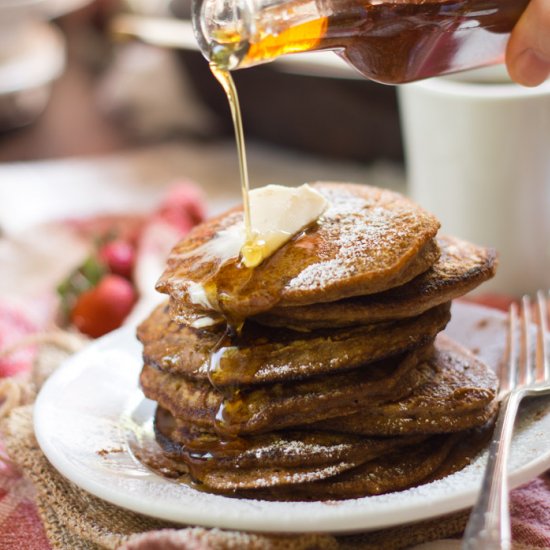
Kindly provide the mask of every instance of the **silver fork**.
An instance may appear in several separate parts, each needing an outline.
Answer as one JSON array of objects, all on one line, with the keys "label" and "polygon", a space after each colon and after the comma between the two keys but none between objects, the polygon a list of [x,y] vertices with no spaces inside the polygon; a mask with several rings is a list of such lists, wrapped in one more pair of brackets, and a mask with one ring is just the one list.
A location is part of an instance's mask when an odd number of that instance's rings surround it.
[{"label": "silver fork", "polygon": [[[501,406],[490,447],[488,460],[478,500],[472,511],[464,536],[462,546],[463,550],[509,550],[511,546],[511,534],[508,498],[507,461],[514,424],[519,404],[524,397],[550,393],[550,347],[548,327],[548,293],[538,291],[536,305],[538,325],[534,333],[531,316],[532,306],[530,298],[525,296],[522,301],[520,313],[515,304],[510,307],[506,354],[499,373]],[[535,347],[535,356],[533,361],[533,347]],[[517,342],[519,331],[519,350]]]}]

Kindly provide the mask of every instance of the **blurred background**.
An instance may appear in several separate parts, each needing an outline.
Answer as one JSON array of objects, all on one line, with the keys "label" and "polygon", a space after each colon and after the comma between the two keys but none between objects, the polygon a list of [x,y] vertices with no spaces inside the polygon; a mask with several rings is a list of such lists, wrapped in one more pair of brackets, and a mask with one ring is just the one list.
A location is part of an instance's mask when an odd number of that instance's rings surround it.
[{"label": "blurred background", "polygon": [[[225,97],[210,73],[206,62],[196,48],[189,20],[191,0],[0,0],[0,162],[103,154],[161,142],[191,140],[197,143],[209,143],[231,138],[232,128]],[[361,164],[384,161],[400,165],[403,157],[395,89],[361,79],[333,53],[292,57],[250,70],[237,72],[235,77],[241,99],[246,136],[249,140],[303,154]],[[133,34],[140,35],[141,41],[122,38]],[[163,48],[151,44],[180,46],[176,48]]]}]

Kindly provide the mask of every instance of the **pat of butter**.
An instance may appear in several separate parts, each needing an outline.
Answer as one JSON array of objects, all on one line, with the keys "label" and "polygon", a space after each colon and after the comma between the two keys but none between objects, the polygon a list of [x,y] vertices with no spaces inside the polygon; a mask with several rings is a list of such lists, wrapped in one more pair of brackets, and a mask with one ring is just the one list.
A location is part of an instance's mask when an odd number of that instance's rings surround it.
[{"label": "pat of butter", "polygon": [[317,220],[327,208],[329,203],[320,193],[307,184],[296,188],[277,185],[270,185],[253,190],[249,193],[252,236],[252,240],[245,243],[241,250],[244,265],[250,268],[255,267],[271,255],[301,230]]},{"label": "pat of butter", "polygon": [[197,319],[192,322],[190,326],[193,328],[200,329],[207,327],[213,326],[217,324],[216,320],[210,317],[206,316]]},{"label": "pat of butter", "polygon": [[212,306],[209,300],[205,290],[202,284],[189,281],[187,285],[187,290],[189,298],[192,304],[199,305],[206,309],[212,309]]}]

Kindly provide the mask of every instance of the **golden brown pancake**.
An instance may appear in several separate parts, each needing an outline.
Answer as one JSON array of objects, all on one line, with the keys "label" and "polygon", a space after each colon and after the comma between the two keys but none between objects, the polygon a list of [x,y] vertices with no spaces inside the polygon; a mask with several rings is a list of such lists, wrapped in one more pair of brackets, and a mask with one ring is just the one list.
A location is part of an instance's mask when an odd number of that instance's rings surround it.
[{"label": "golden brown pancake", "polygon": [[164,409],[159,408],[156,413],[155,428],[158,440],[170,458],[184,461],[196,479],[215,490],[231,491],[309,482],[336,475],[397,448],[422,441],[423,437],[373,438],[309,431],[286,431],[239,439],[235,441],[227,440],[220,444],[213,444],[210,451],[202,452],[187,446],[185,436],[180,437],[176,420]]},{"label": "golden brown pancake", "polygon": [[216,331],[198,330],[176,323],[169,318],[169,308],[167,304],[160,304],[152,312],[137,328],[137,338],[143,345],[143,358],[145,364],[164,371],[183,374],[194,379],[209,380],[207,375],[211,354],[217,346],[225,331],[218,326]]},{"label": "golden brown pancake", "polygon": [[169,457],[176,462],[183,462],[203,489],[232,496],[286,500],[318,500],[354,498],[400,490],[447,475],[465,466],[485,445],[492,430],[491,423],[482,427],[453,434],[444,434],[427,437],[418,436],[383,438],[370,438],[330,433],[286,431],[240,440],[228,449],[225,445],[216,446],[211,453],[195,452],[178,442],[178,428],[170,414],[161,409],[157,413],[155,427],[157,439]]},{"label": "golden brown pancake", "polygon": [[458,471],[469,465],[484,448],[489,444],[494,428],[496,417],[496,412],[486,423],[462,433],[466,434],[459,438],[444,462],[425,482],[430,482],[434,480],[441,479]]},{"label": "golden brown pancake", "polygon": [[143,356],[145,364],[174,374],[181,374],[196,380],[210,380],[217,387],[285,382],[347,370],[419,347],[432,341],[438,332],[444,328],[450,317],[449,304],[443,304],[416,317],[386,324],[380,324],[303,333],[281,328],[266,328],[249,321],[245,324],[241,335],[228,337],[218,346],[225,332],[222,328],[212,331],[198,330],[178,325],[170,320],[166,306],[159,306],[138,329],[138,337],[144,346]]},{"label": "golden brown pancake", "polygon": [[254,318],[260,323],[272,326],[281,326],[303,330],[330,327],[350,326],[398,319],[417,316],[427,310],[465,294],[486,280],[494,276],[497,262],[494,249],[481,247],[453,237],[441,236],[437,240],[442,255],[431,268],[408,283],[377,294],[355,297],[333,302],[294,307],[277,307]]},{"label": "golden brown pancake", "polygon": [[445,434],[433,436],[422,442],[399,448],[384,455],[338,475],[317,482],[297,484],[290,487],[278,487],[271,490],[271,495],[278,500],[316,500],[360,498],[369,495],[377,495],[406,489],[418,485],[435,474],[443,466],[453,447],[460,440],[461,434]]},{"label": "golden brown pancake", "polygon": [[382,494],[402,490],[443,477],[463,468],[488,444],[493,428],[492,422],[481,427],[452,434],[437,435],[411,445],[398,448],[382,456],[333,477],[312,483],[306,483],[289,486],[274,487],[269,491],[256,491],[240,492],[238,496],[257,498],[273,498],[277,500],[318,500],[356,498],[368,495]]},{"label": "golden brown pancake", "polygon": [[[157,285],[159,291],[170,295],[176,304],[184,304],[199,312],[218,311],[237,324],[241,320],[269,310],[277,305],[285,307],[338,300],[349,297],[376,293],[404,284],[429,268],[438,259],[439,251],[434,240],[439,224],[436,218],[400,194],[364,185],[325,183],[312,185],[330,202],[329,208],[315,223],[286,244],[253,270],[244,268],[237,257],[221,259],[218,250],[225,248],[225,237],[236,224],[242,223],[242,210],[235,209],[196,228],[174,248],[168,259],[166,269]],[[208,298],[200,297],[201,292]]]},{"label": "golden brown pancake", "polygon": [[272,384],[258,387],[243,388],[238,391],[229,390],[226,396],[214,389],[208,382],[191,380],[184,377],[163,372],[147,366],[143,368],[140,380],[145,395],[173,414],[177,419],[226,435],[260,433],[344,415],[409,395],[417,387],[426,383],[433,374],[433,369],[425,363],[433,353],[431,345],[417,350],[360,367],[351,371],[293,382]]},{"label": "golden brown pancake", "polygon": [[169,303],[159,307],[137,329],[145,360],[140,379],[145,396],[157,401],[155,434],[174,472],[189,472],[201,489],[232,496],[286,500],[318,500],[351,498],[396,491],[436,479],[462,468],[486,442],[497,407],[495,374],[465,349],[439,334],[450,318],[450,300],[468,291],[493,275],[496,263],[494,252],[450,237],[437,238],[438,220],[404,197],[392,192],[361,185],[321,183],[314,185],[329,201],[328,211],[253,270],[243,267],[239,257],[242,210],[234,209],[196,228],[172,252],[157,289],[169,295]]},{"label": "golden brown pancake", "polygon": [[359,413],[340,418],[334,418],[314,424],[311,428],[349,433],[380,436],[387,435],[445,433],[460,431],[482,425],[495,415],[498,408],[496,399],[498,390],[498,380],[493,371],[464,348],[441,333],[437,338],[433,356],[429,362],[434,371],[428,382],[415,390],[406,398],[372,407],[364,407]]}]

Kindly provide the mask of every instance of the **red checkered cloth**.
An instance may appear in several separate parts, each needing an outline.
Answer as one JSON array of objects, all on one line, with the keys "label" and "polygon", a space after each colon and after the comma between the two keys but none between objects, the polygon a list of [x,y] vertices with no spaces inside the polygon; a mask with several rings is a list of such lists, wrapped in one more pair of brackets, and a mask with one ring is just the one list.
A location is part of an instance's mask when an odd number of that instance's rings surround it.
[{"label": "red checkered cloth", "polygon": [[[0,549],[11,550],[21,549],[30,550],[49,550],[51,547],[45,532],[34,501],[34,489],[31,483],[21,475],[21,473],[7,462],[3,461],[0,465]],[[0,456],[0,460],[4,459],[3,450]]]}]

